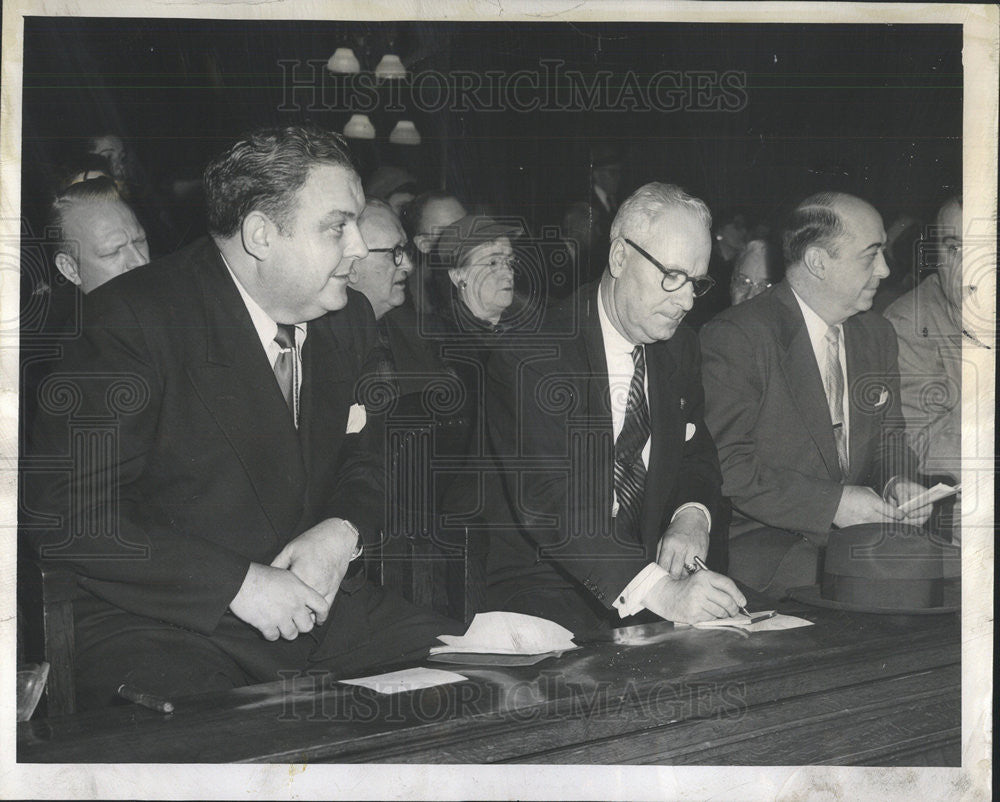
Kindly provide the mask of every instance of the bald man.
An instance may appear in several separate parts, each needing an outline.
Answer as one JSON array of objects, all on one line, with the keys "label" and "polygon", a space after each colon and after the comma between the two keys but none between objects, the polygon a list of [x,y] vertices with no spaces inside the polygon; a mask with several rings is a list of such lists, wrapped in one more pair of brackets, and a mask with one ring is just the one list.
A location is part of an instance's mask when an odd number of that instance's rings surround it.
[{"label": "bald man", "polygon": [[723,491],[735,508],[730,533],[730,575],[757,590],[780,599],[789,588],[816,582],[821,551],[831,528],[898,521],[922,525],[931,511],[926,506],[906,517],[898,507],[924,488],[914,480],[916,459],[905,444],[895,332],[887,321],[870,310],[879,282],[889,274],[883,254],[886,237],[880,214],[865,200],[841,193],[820,193],[804,200],[791,215],[782,239],[787,267],[786,280],[709,321],[701,332],[707,423],[718,448],[723,477]]}]

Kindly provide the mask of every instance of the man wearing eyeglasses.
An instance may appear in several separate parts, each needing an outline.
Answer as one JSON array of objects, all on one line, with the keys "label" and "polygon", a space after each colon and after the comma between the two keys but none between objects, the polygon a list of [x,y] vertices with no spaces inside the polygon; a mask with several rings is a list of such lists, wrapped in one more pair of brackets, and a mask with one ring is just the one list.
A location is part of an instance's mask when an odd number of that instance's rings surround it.
[{"label": "man wearing eyeglasses", "polygon": [[353,262],[349,278],[350,286],[364,295],[371,304],[376,320],[381,319],[387,312],[404,304],[406,279],[414,267],[406,234],[395,212],[387,203],[377,200],[368,200],[359,220],[359,228],[368,248],[368,256]]},{"label": "man wearing eyeglasses", "polygon": [[710,546],[710,530],[720,502],[720,474],[714,445],[702,418],[703,402],[697,336],[681,322],[696,300],[714,283],[706,275],[711,249],[710,214],[705,204],[674,185],[655,183],[640,188],[622,204],[612,224],[608,264],[599,282],[587,285],[548,313],[545,337],[534,350],[512,349],[491,361],[487,390],[487,425],[520,530],[492,536],[488,567],[488,606],[546,617],[578,632],[661,619],[691,623],[735,614],[746,598],[729,578],[712,570],[695,571],[702,559],[721,570],[722,555]]},{"label": "man wearing eyeglasses", "polygon": [[792,587],[814,585],[829,530],[852,525],[924,524],[931,509],[923,507],[906,516],[898,507],[925,488],[912,479],[916,460],[903,439],[896,337],[889,323],[871,309],[878,283],[890,273],[883,255],[886,237],[881,216],[870,204],[852,195],[830,192],[809,196],[791,214],[782,235],[787,278],[758,296],[725,311],[701,330],[707,423],[718,447],[725,493],[734,506],[729,555],[731,575],[756,590],[780,599]]}]

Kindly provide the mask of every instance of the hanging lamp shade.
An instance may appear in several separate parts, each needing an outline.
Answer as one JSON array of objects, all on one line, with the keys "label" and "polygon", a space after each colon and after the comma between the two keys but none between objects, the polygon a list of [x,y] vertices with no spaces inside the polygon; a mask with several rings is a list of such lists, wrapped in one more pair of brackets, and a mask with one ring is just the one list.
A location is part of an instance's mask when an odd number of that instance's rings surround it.
[{"label": "hanging lamp shade", "polygon": [[399,57],[393,54],[385,54],[376,67],[375,71],[375,75],[378,80],[390,80],[405,79],[407,76],[407,72]]},{"label": "hanging lamp shade", "polygon": [[345,127],[343,132],[345,137],[356,139],[365,139],[370,140],[375,138],[375,129],[367,115],[361,114],[354,114],[349,120]]},{"label": "hanging lamp shade", "polygon": [[400,120],[395,126],[390,134],[389,139],[390,143],[400,145],[408,145],[415,146],[421,143],[421,137],[415,125],[412,121],[404,120]]},{"label": "hanging lamp shade", "polygon": [[330,72],[348,74],[355,74],[360,72],[360,64],[352,49],[342,47],[337,48],[327,63],[327,68]]}]

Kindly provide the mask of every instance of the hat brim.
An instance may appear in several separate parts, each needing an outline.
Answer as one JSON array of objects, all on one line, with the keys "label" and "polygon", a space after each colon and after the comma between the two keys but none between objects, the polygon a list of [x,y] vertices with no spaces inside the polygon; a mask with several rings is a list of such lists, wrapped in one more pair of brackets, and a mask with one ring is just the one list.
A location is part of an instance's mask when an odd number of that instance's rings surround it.
[{"label": "hat brim", "polygon": [[[820,595],[820,585],[811,585],[793,588],[788,591],[788,595],[793,599],[802,603],[823,608],[872,614],[897,615],[935,615],[960,612],[960,605],[951,605],[928,608],[874,608],[863,605],[837,601],[824,598]],[[945,580],[945,598],[952,597],[956,589],[961,589],[958,580]]]}]

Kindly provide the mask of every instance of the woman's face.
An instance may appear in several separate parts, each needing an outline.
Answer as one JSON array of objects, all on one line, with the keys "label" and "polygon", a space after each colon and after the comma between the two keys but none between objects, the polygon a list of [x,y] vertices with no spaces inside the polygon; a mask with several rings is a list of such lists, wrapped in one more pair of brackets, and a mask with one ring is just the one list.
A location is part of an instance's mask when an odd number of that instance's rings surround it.
[{"label": "woman's face", "polygon": [[472,313],[481,319],[496,323],[505,309],[512,304],[514,279],[513,260],[514,252],[508,237],[500,237],[493,241],[476,246],[462,259],[460,266],[451,271],[452,281],[458,286],[460,295]]}]

